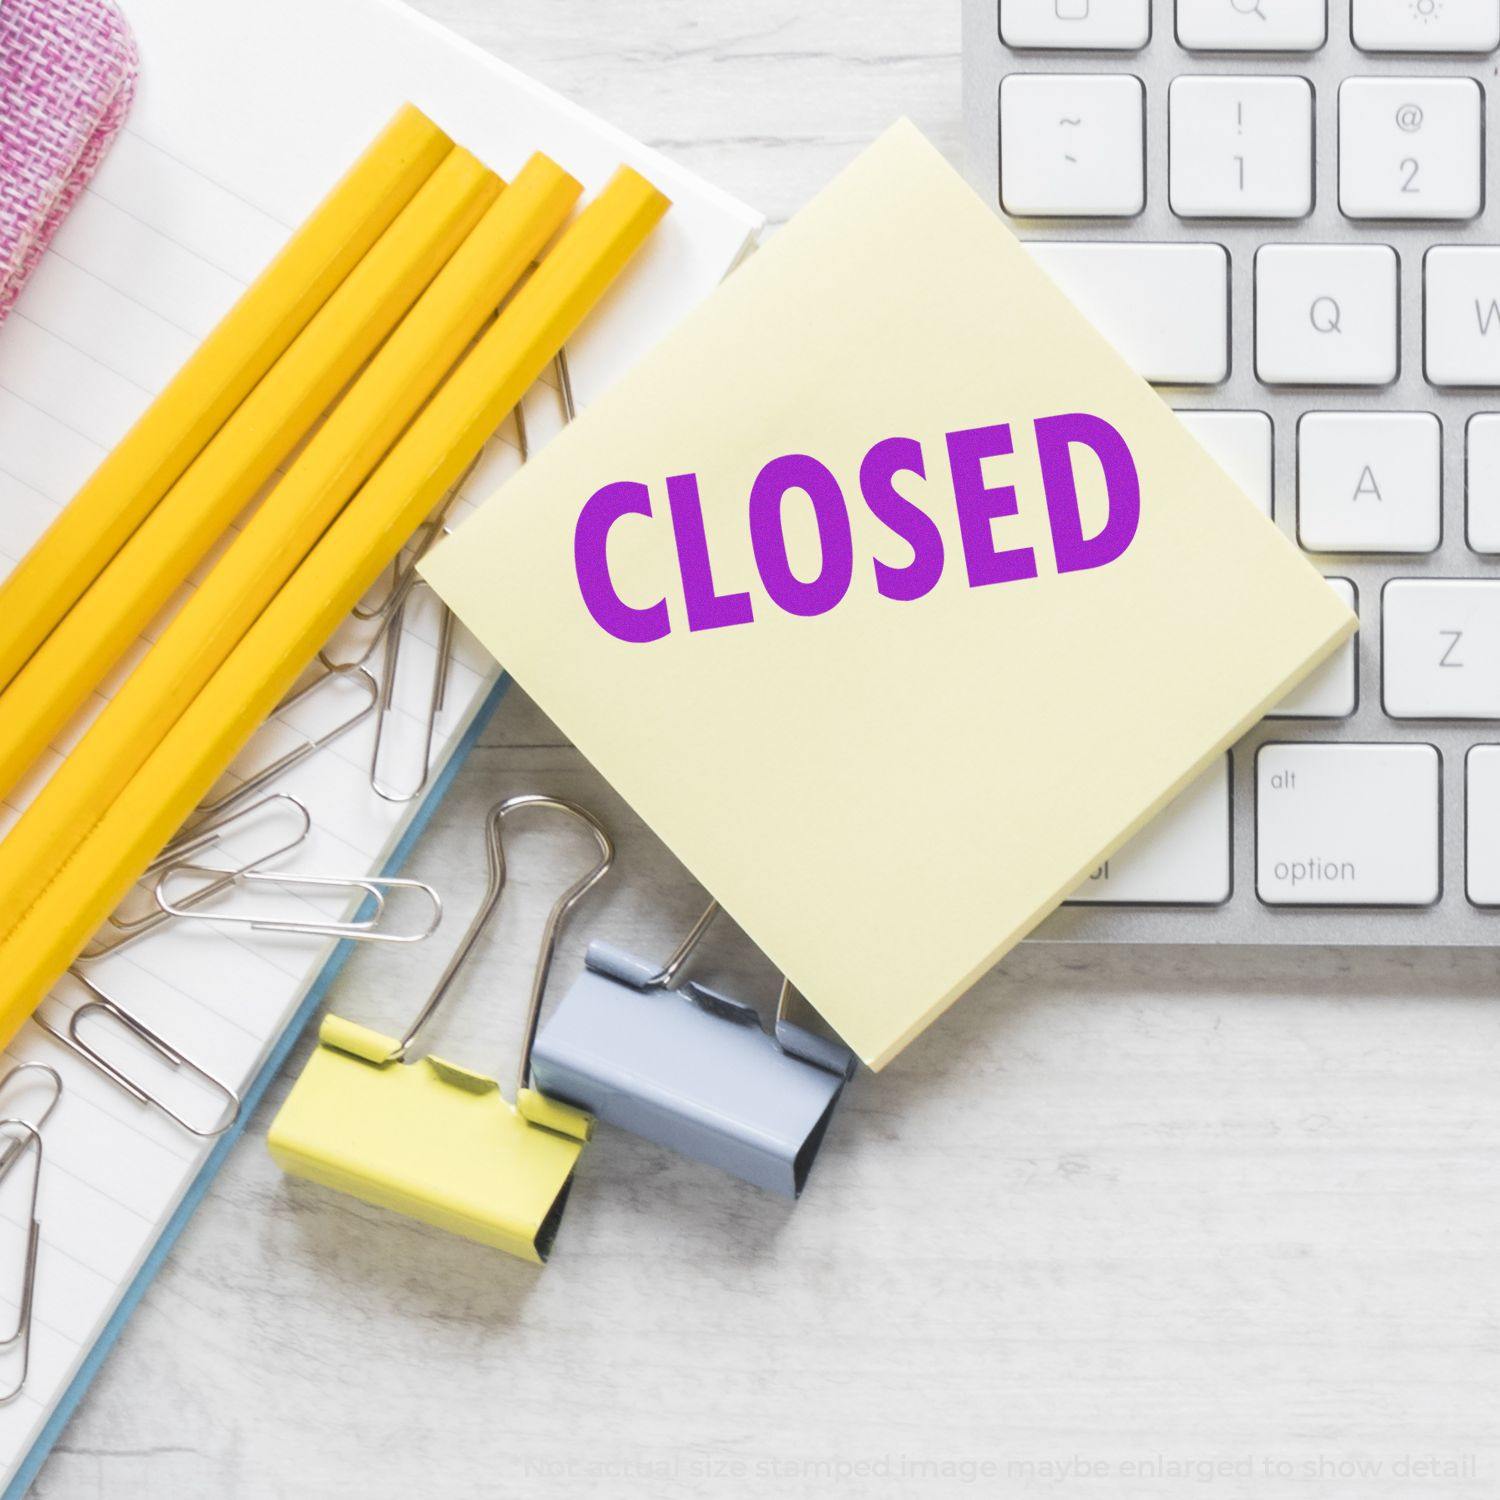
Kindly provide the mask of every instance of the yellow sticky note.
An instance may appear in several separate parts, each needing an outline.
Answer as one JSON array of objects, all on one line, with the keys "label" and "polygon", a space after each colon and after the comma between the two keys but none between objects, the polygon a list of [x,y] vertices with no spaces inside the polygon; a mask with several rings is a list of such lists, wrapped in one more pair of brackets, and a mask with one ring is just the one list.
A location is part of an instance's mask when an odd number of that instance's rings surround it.
[{"label": "yellow sticky note", "polygon": [[900,124],[879,140],[638,367],[526,466],[424,566],[425,574],[468,625],[854,1049],[881,1067],[1356,628],[1354,616],[1041,271],[1021,246],[911,125]]}]

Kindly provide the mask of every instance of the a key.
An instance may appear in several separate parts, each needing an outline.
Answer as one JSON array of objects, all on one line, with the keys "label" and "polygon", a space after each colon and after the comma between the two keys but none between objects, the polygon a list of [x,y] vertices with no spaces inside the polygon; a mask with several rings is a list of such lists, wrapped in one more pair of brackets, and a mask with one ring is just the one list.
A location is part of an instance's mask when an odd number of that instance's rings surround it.
[{"label": "a key", "polygon": [[1231,895],[1231,856],[1229,756],[1225,756],[1177,797],[1132,840],[1091,874],[1069,900],[1079,904],[1147,904],[1156,903],[1218,905]]},{"label": "a key", "polygon": [[1469,420],[1466,433],[1467,542],[1470,548],[1481,553],[1500,554],[1500,413],[1477,414]]},{"label": "a key", "polygon": [[1312,51],[1322,48],[1327,38],[1327,13],[1325,0],[1177,0],[1177,35],[1182,47],[1197,50],[1272,51]]},{"label": "a key", "polygon": [[1305,414],[1298,425],[1298,536],[1304,549],[1325,552],[1427,553],[1436,549],[1441,539],[1441,427],[1431,413],[1326,412]]},{"label": "a key", "polygon": [[1139,50],[1150,40],[1150,0],[1000,0],[1000,27],[1002,39],[1008,46],[1019,49],[1038,48],[1054,49]]},{"label": "a key", "polygon": [[1272,385],[1385,385],[1395,380],[1398,373],[1398,269],[1395,253],[1387,246],[1267,245],[1256,256],[1256,360],[1259,379]]},{"label": "a key", "polygon": [[1257,893],[1266,904],[1297,906],[1426,906],[1437,900],[1441,890],[1440,855],[1441,766],[1437,751],[1430,745],[1269,743],[1257,754]]},{"label": "a key", "polygon": [[1469,749],[1466,759],[1466,884],[1468,899],[1477,905],[1500,906],[1500,745],[1475,745]]},{"label": "a key", "polygon": [[1272,514],[1273,492],[1273,441],[1271,420],[1266,413],[1254,411],[1203,411],[1179,409],[1176,413],[1183,424],[1228,475],[1269,519]]},{"label": "a key", "polygon": [[1173,212],[1184,217],[1300,218],[1311,212],[1313,201],[1313,98],[1310,83],[1299,78],[1215,77],[1175,78],[1170,89],[1170,199]]},{"label": "a key", "polygon": [[1500,249],[1492,246],[1455,246],[1431,248],[1425,259],[1425,359],[1427,379],[1436,385],[1500,387]]},{"label": "a key", "polygon": [[1472,79],[1349,78],[1339,91],[1339,203],[1344,214],[1353,218],[1406,219],[1471,219],[1482,211],[1483,103],[1479,85]]},{"label": "a key", "polygon": [[[1288,694],[1268,717],[1275,718],[1343,718],[1353,714],[1357,706],[1357,638],[1352,638],[1337,649],[1334,655]],[[1328,584],[1351,610],[1358,611],[1357,594],[1354,585],[1348,579],[1330,578]]]},{"label": "a key", "polygon": [[1145,203],[1144,131],[1144,88],[1138,79],[1128,76],[1029,74],[1008,76],[1002,82],[1000,96],[1001,198],[1006,212],[1019,216],[1129,216],[1140,213]]},{"label": "a key", "polygon": [[1483,53],[1500,47],[1500,0],[1352,0],[1352,33],[1356,47],[1372,52],[1406,52]]},{"label": "a key", "polygon": [[1383,701],[1386,714],[1399,718],[1500,719],[1500,580],[1393,579],[1386,584],[1382,598]]},{"label": "a key", "polygon": [[1028,247],[1048,274],[1145,379],[1163,384],[1208,385],[1221,383],[1229,374],[1229,292],[1227,252],[1217,244],[1074,242],[1031,242]]}]

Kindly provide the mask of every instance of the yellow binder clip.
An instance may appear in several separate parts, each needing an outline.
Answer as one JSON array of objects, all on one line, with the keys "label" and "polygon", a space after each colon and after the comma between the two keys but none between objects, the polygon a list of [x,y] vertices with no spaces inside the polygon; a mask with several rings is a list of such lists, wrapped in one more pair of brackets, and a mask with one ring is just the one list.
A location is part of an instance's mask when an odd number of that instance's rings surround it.
[{"label": "yellow binder clip", "polygon": [[[603,828],[583,808],[559,799],[528,793],[493,806],[486,821],[489,881],[485,897],[436,986],[400,1041],[330,1014],[321,1023],[318,1045],[269,1131],[268,1144],[273,1159],[286,1172],[541,1264],[550,1251],[582,1146],[592,1133],[592,1117],[547,1099],[530,1086],[530,1057],[558,934],[563,920],[612,866],[614,846]],[[507,876],[501,824],[522,809],[545,809],[567,815],[587,827],[599,848],[599,861],[557,899],[547,918],[533,975],[514,1106],[504,1098],[495,1079],[431,1055],[407,1064],[407,1051],[445,997],[499,903]]]}]

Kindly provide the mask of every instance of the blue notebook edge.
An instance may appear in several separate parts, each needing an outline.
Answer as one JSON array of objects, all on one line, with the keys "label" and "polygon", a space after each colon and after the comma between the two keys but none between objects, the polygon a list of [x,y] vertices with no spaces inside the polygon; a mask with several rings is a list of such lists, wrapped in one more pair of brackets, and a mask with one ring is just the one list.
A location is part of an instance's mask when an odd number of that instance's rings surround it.
[{"label": "blue notebook edge", "polygon": [[[317,1012],[355,945],[348,939],[336,946],[242,1098],[242,1105],[236,1123],[220,1137],[165,1226],[3,1495],[3,1500],[21,1500],[55,1445],[135,1309],[206,1194],[226,1158],[242,1136],[248,1122],[313,1015]],[[396,846],[381,873],[389,877],[400,871],[503,698],[511,679],[502,675],[477,713]]]}]

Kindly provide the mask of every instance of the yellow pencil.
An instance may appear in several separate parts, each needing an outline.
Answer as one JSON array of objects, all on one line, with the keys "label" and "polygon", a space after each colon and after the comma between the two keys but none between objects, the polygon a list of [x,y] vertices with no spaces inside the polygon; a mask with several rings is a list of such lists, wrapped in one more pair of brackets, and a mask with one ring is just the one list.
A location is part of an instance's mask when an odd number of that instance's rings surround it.
[{"label": "yellow pencil", "polygon": [[19,782],[116,661],[125,653],[286,458],[416,300],[499,193],[502,183],[467,152],[455,148],[79,598],[0,694],[0,798]]},{"label": "yellow pencil", "polygon": [[580,191],[579,185],[550,159],[535,155],[489,208],[209,573],[0,844],[0,937],[9,931],[24,895],[52,876],[222,662],[452,367],[497,305],[564,222]]},{"label": "yellow pencil", "polygon": [[0,687],[8,682],[162,496],[447,155],[452,143],[433,123],[410,105],[402,110],[254,282],[0,586]]},{"label": "yellow pencil", "polygon": [[473,348],[59,872],[45,886],[29,892],[21,921],[0,945],[0,1046],[7,1044],[47,991],[284,695],[308,660],[367,589],[578,325],[664,213],[668,202],[636,173],[623,169],[564,233],[539,268]]}]

